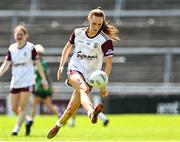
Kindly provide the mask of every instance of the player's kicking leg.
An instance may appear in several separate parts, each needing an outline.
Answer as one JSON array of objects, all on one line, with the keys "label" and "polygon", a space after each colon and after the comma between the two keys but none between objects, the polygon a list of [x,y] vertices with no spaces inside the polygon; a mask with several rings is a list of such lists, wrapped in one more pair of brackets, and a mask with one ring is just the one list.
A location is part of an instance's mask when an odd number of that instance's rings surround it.
[{"label": "player's kicking leg", "polygon": [[[103,105],[102,104],[98,104],[94,109],[93,113],[90,115],[90,118],[92,123],[96,123],[98,118],[98,114],[102,111],[103,107]],[[60,123],[60,121],[59,119],[56,123],[56,124],[48,133],[47,138],[50,139],[54,137],[54,135],[55,137],[61,127],[64,125]]]},{"label": "player's kicking leg", "polygon": [[59,130],[67,121],[74,113],[78,108],[80,105],[80,95],[78,91],[74,91],[70,101],[66,109],[61,117],[62,118],[59,118],[55,125],[48,133],[47,138],[50,139],[54,137],[58,132]]}]

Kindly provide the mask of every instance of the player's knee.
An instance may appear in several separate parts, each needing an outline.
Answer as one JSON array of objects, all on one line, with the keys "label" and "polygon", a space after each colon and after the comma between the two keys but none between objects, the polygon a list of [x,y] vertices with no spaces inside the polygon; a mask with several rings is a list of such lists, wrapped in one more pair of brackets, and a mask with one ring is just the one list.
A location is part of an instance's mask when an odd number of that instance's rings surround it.
[{"label": "player's knee", "polygon": [[20,113],[25,111],[25,107],[21,106],[18,107],[18,112]]}]

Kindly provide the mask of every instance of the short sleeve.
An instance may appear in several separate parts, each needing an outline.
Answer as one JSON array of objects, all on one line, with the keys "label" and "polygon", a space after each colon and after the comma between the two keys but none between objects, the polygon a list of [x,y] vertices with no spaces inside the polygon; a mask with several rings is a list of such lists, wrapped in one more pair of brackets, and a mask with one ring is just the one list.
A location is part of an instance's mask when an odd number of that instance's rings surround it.
[{"label": "short sleeve", "polygon": [[11,61],[12,60],[10,51],[9,50],[5,57],[7,59],[5,60]]},{"label": "short sleeve", "polygon": [[70,43],[73,44],[74,44],[75,36],[75,32],[73,32],[70,37],[69,40]]},{"label": "short sleeve", "polygon": [[104,56],[109,56],[114,54],[113,51],[113,45],[111,40],[107,40],[107,41],[103,43],[101,47],[102,47],[102,50],[104,54]]},{"label": "short sleeve", "polygon": [[32,53],[32,60],[34,60],[38,59],[37,51],[36,51],[34,47],[33,46]]}]

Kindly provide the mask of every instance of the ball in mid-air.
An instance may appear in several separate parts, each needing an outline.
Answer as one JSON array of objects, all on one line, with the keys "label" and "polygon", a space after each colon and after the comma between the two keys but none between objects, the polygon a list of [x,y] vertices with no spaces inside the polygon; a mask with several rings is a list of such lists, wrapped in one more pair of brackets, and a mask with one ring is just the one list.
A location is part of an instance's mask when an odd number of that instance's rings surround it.
[{"label": "ball in mid-air", "polygon": [[89,79],[90,81],[90,85],[91,85],[96,88],[101,88],[107,85],[108,81],[108,77],[106,73],[104,71],[100,70],[97,70],[95,71],[91,74]]}]

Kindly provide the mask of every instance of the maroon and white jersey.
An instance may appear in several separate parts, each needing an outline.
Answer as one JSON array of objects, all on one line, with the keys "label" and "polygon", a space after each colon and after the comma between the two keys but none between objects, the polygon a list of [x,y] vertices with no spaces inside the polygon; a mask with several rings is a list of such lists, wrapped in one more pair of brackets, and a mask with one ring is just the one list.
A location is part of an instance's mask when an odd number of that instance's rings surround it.
[{"label": "maroon and white jersey", "polygon": [[103,59],[106,56],[113,56],[113,46],[112,42],[106,34],[102,31],[99,32],[96,36],[92,37],[88,37],[87,32],[86,34],[87,28],[88,27],[85,28],[79,28],[75,29],[69,40],[72,45],[73,43],[75,47],[74,52],[72,56],[68,65],[68,69],[71,70],[76,70],[80,72],[84,75],[86,81],[89,82],[89,78],[92,72],[96,70],[102,69]]},{"label": "maroon and white jersey", "polygon": [[30,86],[34,84],[35,82],[35,77],[34,70],[33,59],[34,61],[37,57],[37,53],[35,49],[33,44],[29,42],[25,42],[27,43],[21,48],[17,48],[17,44],[15,43],[14,43],[9,46],[8,53],[6,56],[6,58],[7,60],[12,62],[12,77],[11,81],[10,88],[20,88]]}]

